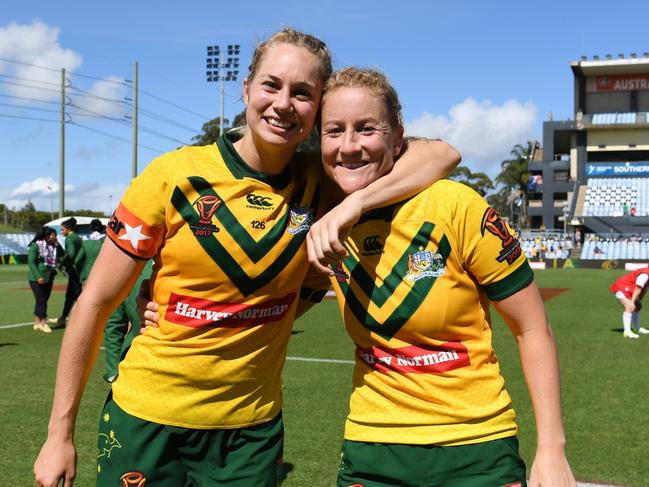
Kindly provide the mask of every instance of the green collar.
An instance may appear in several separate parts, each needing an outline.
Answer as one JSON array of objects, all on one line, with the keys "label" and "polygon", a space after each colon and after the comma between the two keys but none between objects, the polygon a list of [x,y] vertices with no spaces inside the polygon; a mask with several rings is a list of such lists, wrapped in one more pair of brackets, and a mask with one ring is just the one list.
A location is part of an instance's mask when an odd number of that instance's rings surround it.
[{"label": "green collar", "polygon": [[286,187],[291,182],[291,174],[290,165],[280,173],[275,175],[270,175],[262,173],[251,168],[240,156],[232,144],[241,138],[241,132],[235,131],[231,131],[223,134],[216,142],[218,148],[228,169],[238,180],[247,177],[256,179],[278,189]]}]

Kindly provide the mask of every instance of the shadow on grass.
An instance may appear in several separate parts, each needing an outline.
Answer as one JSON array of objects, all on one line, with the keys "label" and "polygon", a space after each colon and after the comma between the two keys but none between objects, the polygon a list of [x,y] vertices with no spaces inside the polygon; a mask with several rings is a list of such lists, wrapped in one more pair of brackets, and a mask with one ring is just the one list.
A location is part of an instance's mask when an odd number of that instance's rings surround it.
[{"label": "shadow on grass", "polygon": [[0,343],[0,347],[9,346],[16,346],[19,344],[17,343],[10,342],[8,343]]},{"label": "shadow on grass", "polygon": [[304,331],[302,330],[292,330],[291,335],[295,335],[304,333]]},{"label": "shadow on grass", "polygon": [[611,328],[610,331],[621,334],[624,332],[624,329],[619,327],[617,328]]},{"label": "shadow on grass", "polygon": [[282,466],[280,474],[280,482],[282,482],[286,480],[289,473],[293,471],[295,468],[294,464],[286,462],[282,464]]}]

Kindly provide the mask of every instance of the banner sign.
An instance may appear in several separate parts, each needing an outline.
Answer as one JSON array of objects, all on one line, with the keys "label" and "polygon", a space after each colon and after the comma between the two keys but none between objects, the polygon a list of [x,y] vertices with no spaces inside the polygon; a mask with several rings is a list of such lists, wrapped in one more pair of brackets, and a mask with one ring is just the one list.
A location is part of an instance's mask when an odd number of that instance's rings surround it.
[{"label": "banner sign", "polygon": [[645,161],[643,162],[609,162],[587,163],[585,164],[586,177],[626,177],[649,176],[649,161]]},{"label": "banner sign", "polygon": [[617,91],[649,90],[649,74],[632,74],[628,75],[599,76],[595,78],[596,91],[604,92]]}]

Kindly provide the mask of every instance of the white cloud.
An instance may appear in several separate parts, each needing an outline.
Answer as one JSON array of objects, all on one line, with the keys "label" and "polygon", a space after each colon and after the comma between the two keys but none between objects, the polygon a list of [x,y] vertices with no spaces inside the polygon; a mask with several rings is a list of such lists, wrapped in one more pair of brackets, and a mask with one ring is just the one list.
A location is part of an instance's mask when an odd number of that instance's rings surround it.
[{"label": "white cloud", "polygon": [[[11,192],[11,197],[23,197],[21,196],[29,197],[43,195],[48,195],[53,192],[58,192],[60,184],[50,177],[40,177],[31,181],[23,182]],[[72,190],[75,188],[70,185],[66,185],[66,190]]]},{"label": "white cloud", "polygon": [[13,22],[4,27],[0,27],[0,57],[10,59],[24,64],[4,63],[0,64],[0,72],[11,72],[11,75],[23,79],[11,81],[16,85],[5,85],[5,89],[9,95],[50,101],[58,99],[59,95],[57,87],[61,82],[61,67],[71,72],[82,64],[82,56],[72,50],[61,47],[58,41],[60,29],[49,26],[38,19],[29,24],[18,24]]},{"label": "white cloud", "polygon": [[[66,184],[65,203],[66,210],[73,209],[90,209],[108,214],[112,212],[124,193],[127,185],[123,183],[118,183],[110,185],[102,185],[95,183],[85,183],[78,185]],[[19,209],[25,206],[28,201],[32,201],[37,209],[43,211],[58,211],[59,185],[52,177],[40,177],[33,180],[23,182],[14,189],[0,188],[0,202],[6,202],[8,208]]]},{"label": "white cloud", "polygon": [[[12,100],[13,104],[30,105],[30,101],[23,98],[45,101],[56,101],[60,100],[61,69],[66,68],[66,74],[71,74],[82,65],[83,57],[73,50],[62,47],[59,43],[60,28],[52,27],[39,20],[35,20],[30,24],[18,24],[13,22],[4,27],[0,27],[0,58],[9,59],[17,63],[4,62],[0,61],[0,73],[6,73],[15,78],[8,79],[9,83],[1,85],[6,93],[17,98]],[[103,80],[96,81],[88,91],[82,94],[72,89],[66,89],[66,96],[76,105],[86,110],[75,109],[77,112],[89,117],[108,116],[123,116],[126,110],[122,104],[109,101],[115,99],[123,99],[128,89],[122,77],[110,76]],[[78,88],[76,78],[73,87]],[[69,77],[65,86],[70,86]]]},{"label": "white cloud", "polygon": [[71,95],[72,103],[78,107],[77,111],[85,116],[96,117],[103,116],[120,117],[125,114],[125,105],[115,100],[123,100],[127,93],[128,88],[124,83],[124,78],[114,76],[110,76],[106,80],[96,81],[87,94],[77,96],[74,94]]},{"label": "white cloud", "polygon": [[468,98],[450,109],[448,115],[435,115],[425,112],[418,118],[406,124],[406,133],[413,136],[438,137],[450,143],[462,153],[463,163],[475,171],[486,172],[490,177],[494,177],[500,169],[500,162],[509,157],[511,148],[517,144],[522,144],[532,137],[538,109],[531,101],[523,104],[515,100],[510,100],[499,106],[488,100],[479,102],[472,98]]}]

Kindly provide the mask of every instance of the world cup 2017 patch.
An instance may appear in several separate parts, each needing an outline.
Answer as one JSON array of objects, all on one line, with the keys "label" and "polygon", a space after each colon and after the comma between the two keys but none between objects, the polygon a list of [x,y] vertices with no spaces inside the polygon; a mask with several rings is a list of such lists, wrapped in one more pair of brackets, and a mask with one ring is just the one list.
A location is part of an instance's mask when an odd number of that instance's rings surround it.
[{"label": "world cup 2017 patch", "polygon": [[520,257],[522,250],[520,243],[516,236],[511,234],[508,227],[499,214],[495,209],[488,207],[483,216],[481,224],[481,235],[485,236],[485,230],[501,240],[502,248],[496,260],[499,262],[507,261],[510,265]]},{"label": "world cup 2017 patch", "polygon": [[192,205],[198,210],[200,217],[198,223],[189,224],[195,236],[209,236],[219,231],[219,228],[212,224],[212,217],[222,202],[217,196],[209,195],[199,197]]}]

